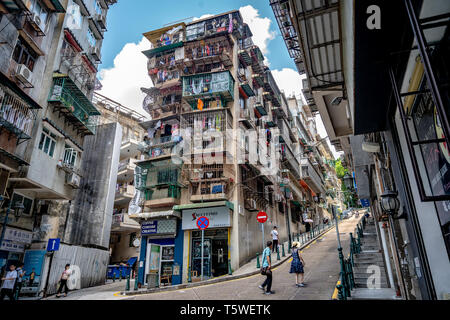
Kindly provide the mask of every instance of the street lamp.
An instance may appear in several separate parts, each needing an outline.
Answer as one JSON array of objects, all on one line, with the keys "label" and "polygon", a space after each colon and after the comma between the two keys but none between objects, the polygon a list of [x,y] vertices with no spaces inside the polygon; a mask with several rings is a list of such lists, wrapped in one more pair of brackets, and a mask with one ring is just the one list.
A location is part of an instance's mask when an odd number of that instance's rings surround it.
[{"label": "street lamp", "polygon": [[398,194],[399,193],[388,190],[386,190],[381,196],[380,204],[383,211],[384,212],[392,216],[394,216],[397,212],[398,211],[400,206],[400,202],[398,198]]},{"label": "street lamp", "polygon": [[353,188],[353,177],[351,176],[347,173],[346,173],[343,178],[345,186],[346,186],[348,190],[349,188],[349,190]]}]

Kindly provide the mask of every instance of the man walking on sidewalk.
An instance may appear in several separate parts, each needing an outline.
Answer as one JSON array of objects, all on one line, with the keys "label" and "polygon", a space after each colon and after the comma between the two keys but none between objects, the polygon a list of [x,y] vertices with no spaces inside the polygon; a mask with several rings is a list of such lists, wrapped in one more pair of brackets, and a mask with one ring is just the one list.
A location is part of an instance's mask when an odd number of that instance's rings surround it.
[{"label": "man walking on sidewalk", "polygon": [[271,231],[273,246],[272,248],[272,252],[278,252],[278,233],[277,228],[278,227],[274,226],[272,231]]},{"label": "man walking on sidewalk", "polygon": [[11,301],[15,301],[14,296],[14,290],[15,284],[17,277],[18,274],[16,270],[16,266],[12,263],[10,266],[10,271],[6,273],[5,277],[1,279],[3,283],[1,287],[0,297],[0,301],[4,301],[3,300],[6,294],[7,295]]},{"label": "man walking on sidewalk", "polygon": [[[267,243],[267,247],[264,249],[262,257],[262,266],[261,273],[262,275],[266,275],[266,279],[263,284],[259,286],[259,288],[266,292],[263,293],[270,295],[270,294],[274,294],[275,292],[271,290],[272,282],[271,260],[271,257],[272,241],[268,241]],[[267,291],[264,290],[267,285]]]}]

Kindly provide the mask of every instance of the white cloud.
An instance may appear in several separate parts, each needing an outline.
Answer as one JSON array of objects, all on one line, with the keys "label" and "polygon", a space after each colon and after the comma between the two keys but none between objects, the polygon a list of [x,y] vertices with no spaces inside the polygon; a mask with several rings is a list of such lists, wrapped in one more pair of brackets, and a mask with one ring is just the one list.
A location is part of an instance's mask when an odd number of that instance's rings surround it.
[{"label": "white cloud", "polygon": [[199,17],[194,17],[192,21],[195,21],[210,17],[214,16],[212,15],[214,14],[205,14]]},{"label": "white cloud", "polygon": [[264,55],[268,53],[268,43],[275,38],[275,32],[270,30],[271,22],[270,18],[266,17],[261,17],[257,9],[256,9],[250,5],[242,7],[239,10],[243,18],[244,22],[248,24],[253,34],[252,38],[254,43],[258,46]]},{"label": "white cloud", "polygon": [[302,80],[306,76],[301,76],[298,72],[290,68],[284,68],[281,70],[272,70],[272,74],[280,90],[284,91],[286,96],[291,96],[293,93],[299,99],[302,95]]},{"label": "white cloud", "polygon": [[142,103],[145,96],[140,89],[142,87],[152,87],[152,82],[147,72],[147,57],[141,52],[150,48],[148,40],[143,37],[139,43],[127,43],[115,58],[113,67],[108,69],[100,69],[100,79],[103,86],[100,92],[101,94],[118,102],[144,115],[148,114],[142,109]]}]

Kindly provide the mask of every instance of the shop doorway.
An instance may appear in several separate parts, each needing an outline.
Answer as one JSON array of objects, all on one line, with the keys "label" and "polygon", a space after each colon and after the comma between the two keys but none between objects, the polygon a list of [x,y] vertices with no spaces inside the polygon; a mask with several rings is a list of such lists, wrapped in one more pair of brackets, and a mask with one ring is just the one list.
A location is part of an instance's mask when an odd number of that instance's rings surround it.
[{"label": "shop doorway", "polygon": [[158,287],[162,285],[171,285],[172,281],[174,258],[174,253],[175,245],[167,245],[151,244],[149,243],[147,247],[147,255],[145,272],[146,274],[145,280],[145,284],[151,287]]},{"label": "shop doorway", "polygon": [[[205,230],[204,237],[204,250],[203,273],[204,279],[221,276],[228,273],[228,229],[211,229],[209,230]],[[192,275],[194,280],[201,277],[201,231],[194,231],[192,234],[192,255],[191,262],[193,274]]]}]

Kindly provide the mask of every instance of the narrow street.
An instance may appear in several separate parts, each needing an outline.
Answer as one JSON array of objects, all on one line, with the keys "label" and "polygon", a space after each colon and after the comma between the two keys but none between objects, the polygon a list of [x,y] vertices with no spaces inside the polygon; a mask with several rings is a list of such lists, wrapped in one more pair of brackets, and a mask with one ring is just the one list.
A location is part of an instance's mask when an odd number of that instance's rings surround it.
[{"label": "narrow street", "polygon": [[[306,263],[305,272],[305,282],[308,287],[300,288],[295,287],[295,275],[289,273],[291,260],[274,269],[272,290],[276,291],[274,295],[264,295],[258,287],[266,277],[259,275],[252,276],[242,279],[238,279],[199,287],[134,296],[127,299],[132,300],[242,300],[266,299],[270,300],[274,299],[283,300],[329,300],[333,293],[339,274],[339,264],[335,229],[331,229],[319,239],[303,250],[302,254]],[[351,218],[343,221],[338,225],[345,257],[348,253],[349,243],[349,232],[353,232],[359,219]]]}]

